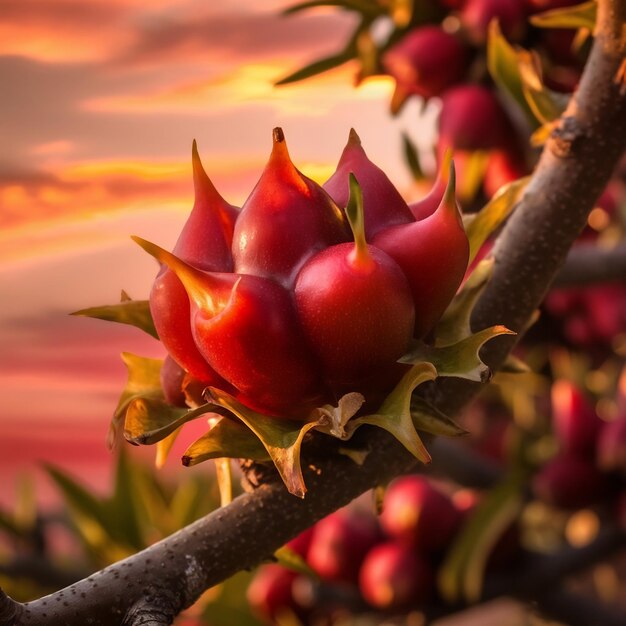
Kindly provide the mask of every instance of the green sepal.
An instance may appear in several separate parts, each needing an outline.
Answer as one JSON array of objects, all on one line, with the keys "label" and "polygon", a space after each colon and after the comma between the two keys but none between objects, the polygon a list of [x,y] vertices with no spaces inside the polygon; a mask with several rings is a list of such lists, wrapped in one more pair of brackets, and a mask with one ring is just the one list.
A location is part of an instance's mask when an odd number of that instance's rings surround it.
[{"label": "green sepal", "polygon": [[597,3],[594,0],[561,8],[554,9],[531,16],[530,21],[532,25],[542,28],[563,28],[576,29],[583,28],[593,32],[595,27],[597,14]]},{"label": "green sepal", "polygon": [[107,437],[107,446],[110,450],[114,447],[119,427],[125,418],[126,410],[131,402],[137,398],[163,398],[163,394],[160,381],[160,372],[162,365],[162,360],[138,356],[128,352],[123,352],[121,356],[127,368],[128,376],[126,385],[121,395],[111,421]]},{"label": "green sepal", "polygon": [[495,545],[511,522],[516,518],[523,505],[523,492],[527,478],[526,473],[517,471],[512,473],[489,492],[479,504],[455,539],[438,573],[438,587],[443,599],[452,604],[462,601],[476,603],[481,597],[485,570],[488,559]]},{"label": "green sepal", "polygon": [[493,274],[494,258],[483,259],[478,263],[460,290],[447,308],[435,329],[435,346],[441,346],[452,345],[472,335],[471,326],[471,315],[475,305]]},{"label": "green sepal", "polygon": [[105,305],[87,308],[71,313],[71,315],[88,317],[130,325],[138,328],[155,338],[159,339],[151,314],[148,300],[133,300],[129,298],[125,292],[122,292],[121,302],[114,305]]},{"label": "green sepal", "polygon": [[497,325],[478,332],[452,345],[437,347],[421,343],[409,353],[400,359],[400,362],[409,364],[427,362],[434,367],[438,376],[449,377],[457,377],[478,382],[486,382],[492,376],[489,367],[480,359],[479,352],[483,345],[492,338],[501,335],[514,335],[514,332],[501,325]]},{"label": "green sepal", "polygon": [[348,422],[346,430],[350,435],[363,424],[368,424],[384,429],[397,439],[417,459],[426,464],[430,463],[431,457],[415,428],[411,411],[411,397],[415,388],[422,383],[436,378],[437,373],[432,363],[420,362],[408,370],[394,389],[386,398],[376,414],[359,417]]},{"label": "green sepal", "polygon": [[523,177],[502,187],[484,207],[470,220],[464,225],[470,246],[469,263],[473,261],[482,246],[493,232],[497,229],[510,214],[517,203],[531,177]]},{"label": "green sepal", "polygon": [[176,429],[164,438],[156,442],[155,465],[156,469],[161,469],[165,464],[171,450],[176,440],[182,429],[182,426]]},{"label": "green sepal", "polygon": [[182,457],[182,465],[189,466],[196,465],[204,461],[222,457],[231,458],[243,458],[262,462],[266,462],[272,459],[260,440],[251,430],[239,421],[228,418],[221,418],[211,425],[210,429],[187,448]]},{"label": "green sepal", "polygon": [[445,414],[422,398],[415,395],[411,399],[410,410],[414,427],[419,431],[425,432],[432,435],[438,436],[455,437],[467,434],[469,433]]},{"label": "green sepal", "polygon": [[195,419],[206,413],[216,411],[214,406],[207,404],[191,410],[170,405],[159,397],[134,397],[130,402],[126,410],[124,425],[124,436],[126,440],[135,445],[151,445],[163,440],[185,423]]}]

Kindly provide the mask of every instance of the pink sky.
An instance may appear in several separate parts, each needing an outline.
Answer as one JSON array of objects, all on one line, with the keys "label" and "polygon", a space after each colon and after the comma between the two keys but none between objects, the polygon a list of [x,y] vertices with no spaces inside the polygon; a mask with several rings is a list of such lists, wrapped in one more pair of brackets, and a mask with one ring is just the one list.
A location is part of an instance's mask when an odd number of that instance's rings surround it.
[{"label": "pink sky", "polygon": [[273,89],[273,82],[307,62],[339,50],[351,27],[351,16],[323,10],[285,19],[279,13],[290,2],[247,0],[235,3],[212,3],[202,0],[142,2],[135,0],[0,0],[0,79],[6,90],[0,102],[0,133],[3,145],[0,168],[0,448],[1,502],[10,502],[16,474],[33,471],[39,459],[53,460],[102,486],[109,469],[103,437],[126,375],[118,353],[124,350],[146,355],[159,354],[159,345],[135,330],[67,315],[75,309],[117,301],[122,288],[139,300],[147,297],[155,269],[154,262],[129,240],[132,233],[171,247],[192,203],[190,148],[195,137],[207,172],[230,202],[242,204],[259,176],[271,147],[271,128],[283,126],[292,156],[299,169],[322,182],[332,171],[352,125],[357,129],[371,157],[406,191],[409,178],[400,156],[400,129],[414,129],[418,106],[408,106],[400,119],[391,120],[387,109],[392,86],[386,79],[369,80],[356,91],[352,86],[354,68],[348,66],[305,83]]}]

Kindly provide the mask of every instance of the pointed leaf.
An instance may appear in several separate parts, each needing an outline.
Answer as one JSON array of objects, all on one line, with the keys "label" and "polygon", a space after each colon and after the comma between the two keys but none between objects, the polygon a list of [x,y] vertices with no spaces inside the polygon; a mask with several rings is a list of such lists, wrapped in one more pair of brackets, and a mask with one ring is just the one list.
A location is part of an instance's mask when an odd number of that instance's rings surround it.
[{"label": "pointed leaf", "polygon": [[486,382],[490,377],[491,373],[488,367],[482,361],[479,356],[479,351],[486,342],[499,335],[514,335],[515,333],[503,326],[493,326],[472,335],[455,344],[441,347],[435,347],[421,344],[399,361],[406,363],[419,363],[426,362],[433,365],[436,370],[438,376],[459,377],[478,382]]},{"label": "pointed leaf", "polygon": [[159,339],[151,314],[148,301],[142,301],[125,299],[118,304],[112,305],[105,305],[83,309],[72,313],[72,315],[79,316],[83,316],[130,325],[138,328],[157,339]]},{"label": "pointed leaf", "polygon": [[223,457],[234,458],[242,458],[260,461],[270,461],[271,457],[257,436],[248,428],[239,422],[228,418],[222,418],[212,425],[209,431],[189,446],[182,457],[182,463],[186,466],[195,465],[207,460]]},{"label": "pointed leaf", "polygon": [[276,86],[285,85],[307,79],[335,68],[357,57],[356,49],[348,49],[336,54],[320,59],[286,76],[275,83]]},{"label": "pointed leaf", "polygon": [[456,191],[457,197],[464,202],[468,202],[474,199],[483,182],[489,159],[489,152],[482,150],[476,150],[467,153],[467,157],[462,178],[457,186]]},{"label": "pointed leaf", "polygon": [[498,22],[495,18],[489,25],[487,49],[487,63],[489,72],[493,80],[504,92],[509,94],[516,103],[524,112],[527,119],[531,124],[536,125],[536,120],[525,98],[519,66],[518,52],[506,39],[503,35]]},{"label": "pointed leaf", "polygon": [[523,50],[519,55],[519,66],[524,96],[533,114],[541,124],[546,124],[558,119],[566,109],[570,96],[566,94],[561,94],[548,89],[543,83],[541,74],[540,61],[537,55]]},{"label": "pointed leaf", "polygon": [[156,442],[155,466],[158,470],[163,468],[169,455],[169,453],[182,429],[182,426],[177,428],[164,438]]},{"label": "pointed leaf", "polygon": [[303,438],[307,432],[317,425],[316,421],[307,422],[303,423],[286,419],[279,419],[259,413],[248,408],[226,392],[211,387],[210,391],[213,402],[218,405],[228,409],[238,418],[260,439],[270,456],[289,492],[298,497],[303,498],[306,492],[300,461],[300,451]]},{"label": "pointed leaf", "polygon": [[524,177],[503,186],[466,226],[466,231],[470,245],[469,264],[473,261],[482,246],[488,238],[503,222],[509,215],[521,198],[522,194],[531,177]]},{"label": "pointed leaf", "polygon": [[484,290],[493,273],[494,259],[490,258],[480,261],[444,313],[435,330],[435,345],[440,346],[452,345],[472,335],[470,321],[473,308]]},{"label": "pointed leaf", "polygon": [[138,445],[151,445],[167,437],[182,425],[216,409],[212,404],[205,404],[191,410],[172,406],[160,398],[146,397],[138,397],[131,400],[127,408],[124,425],[124,437],[131,443]]},{"label": "pointed leaf", "polygon": [[348,433],[346,427],[349,421],[360,409],[366,400],[363,395],[356,392],[346,394],[340,398],[336,407],[328,404],[313,410],[309,419],[315,420],[317,424],[316,429],[329,435],[342,439],[347,439],[351,436],[352,432]]},{"label": "pointed leaf", "polygon": [[127,407],[133,399],[138,397],[151,398],[163,398],[160,380],[160,372],[163,360],[143,357],[126,352],[121,355],[128,371],[128,377],[126,385],[119,400],[111,422],[107,439],[107,444],[110,449],[114,446],[116,439],[116,434],[120,424],[124,419]]},{"label": "pointed leaf", "polygon": [[463,600],[470,603],[476,603],[481,597],[485,569],[489,555],[502,534],[519,513],[523,504],[523,492],[526,476],[523,472],[515,472],[488,493],[473,513],[468,522],[457,536],[439,571],[438,580],[439,591],[447,602],[454,603]]},{"label": "pointed leaf", "polygon": [[419,397],[414,395],[411,399],[411,413],[413,424],[418,431],[422,431],[433,435],[440,436],[454,437],[467,434],[468,432],[438,409]]},{"label": "pointed leaf", "polygon": [[597,10],[597,4],[594,0],[562,8],[555,9],[534,15],[530,17],[530,22],[535,26],[542,28],[584,28],[593,31],[596,22]]},{"label": "pointed leaf", "polygon": [[431,457],[418,434],[413,423],[411,412],[411,397],[415,388],[422,383],[436,378],[436,372],[432,364],[423,362],[413,366],[403,377],[394,389],[384,401],[377,414],[364,416],[353,419],[348,424],[351,433],[364,424],[368,424],[382,428],[392,435],[421,462],[426,463],[431,462]]},{"label": "pointed leaf", "polygon": [[135,475],[141,471],[137,466],[131,463],[125,450],[122,446],[118,453],[115,475],[114,491],[107,512],[109,522],[108,531],[112,521],[115,529],[114,536],[137,550],[143,549],[147,545],[143,539],[142,518],[135,491],[136,486]]}]

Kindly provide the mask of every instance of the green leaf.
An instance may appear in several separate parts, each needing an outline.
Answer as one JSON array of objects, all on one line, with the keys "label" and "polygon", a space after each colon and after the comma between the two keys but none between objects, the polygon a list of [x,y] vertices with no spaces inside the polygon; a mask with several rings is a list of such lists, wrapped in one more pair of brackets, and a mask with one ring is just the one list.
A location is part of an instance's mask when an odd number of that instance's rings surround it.
[{"label": "green leaf", "polygon": [[487,49],[487,63],[489,72],[493,80],[504,92],[508,93],[524,112],[529,122],[536,124],[535,117],[526,100],[522,85],[522,79],[520,74],[518,52],[506,39],[502,33],[498,22],[495,18],[489,25]]},{"label": "green leaf", "polygon": [[130,463],[125,449],[121,447],[118,453],[115,475],[115,481],[113,494],[106,512],[109,522],[107,529],[111,535],[116,537],[137,550],[143,549],[146,545],[143,538],[142,517],[142,511],[139,507],[139,502],[135,492],[136,487],[135,476],[141,469]]},{"label": "green leaf", "polygon": [[475,216],[466,226],[466,231],[470,246],[469,264],[473,261],[482,246],[493,232],[499,227],[510,214],[517,203],[521,198],[522,193],[531,177],[524,177],[503,186],[483,208]]},{"label": "green leaf", "polygon": [[523,504],[523,491],[527,476],[522,472],[514,472],[489,492],[478,506],[462,530],[457,536],[439,571],[438,580],[439,591],[446,601],[453,604],[463,600],[470,603],[476,603],[481,597],[485,569],[488,558],[501,535],[516,517]]},{"label": "green leaf", "polygon": [[128,374],[127,382],[119,400],[111,422],[107,439],[107,444],[110,449],[114,447],[118,428],[125,417],[126,410],[133,399],[138,398],[163,398],[160,380],[160,372],[163,360],[138,356],[124,351],[121,356],[127,368]]},{"label": "green leaf", "polygon": [[535,118],[543,125],[550,123],[561,117],[567,106],[570,96],[566,94],[561,94],[546,88],[542,81],[540,63],[537,55],[524,51],[519,53],[519,66],[523,92],[527,102]]},{"label": "green leaf", "polygon": [[562,8],[555,9],[531,16],[530,21],[532,25],[542,28],[568,28],[572,29],[584,28],[593,31],[595,27],[597,14],[597,4],[594,0]]},{"label": "green leaf", "polygon": [[463,202],[470,202],[475,198],[478,191],[482,185],[489,159],[489,152],[482,150],[477,150],[466,153],[466,160],[464,166],[463,176],[456,188],[457,197]]},{"label": "green leaf", "polygon": [[157,339],[159,339],[151,314],[148,301],[141,301],[128,299],[114,305],[105,305],[83,309],[72,313],[70,315],[83,316],[130,325],[138,328]]},{"label": "green leaf", "polygon": [[404,159],[408,166],[414,180],[418,182],[424,180],[425,176],[421,166],[418,152],[415,145],[406,133],[402,133]]},{"label": "green leaf", "polygon": [[211,426],[209,431],[189,446],[182,457],[182,463],[186,466],[192,466],[208,460],[222,457],[251,459],[258,461],[270,461],[271,457],[257,436],[247,427],[240,422],[229,418],[222,418]]},{"label": "green leaf", "polygon": [[435,345],[440,346],[452,345],[471,335],[471,315],[475,305],[485,288],[493,273],[494,258],[480,260],[461,289],[456,295],[444,313],[435,330]]},{"label": "green leaf", "polygon": [[347,424],[350,434],[364,424],[380,427],[388,432],[398,440],[410,452],[419,460],[426,464],[431,461],[431,457],[413,425],[413,418],[411,412],[411,397],[415,388],[422,383],[436,378],[435,368],[429,363],[421,362],[413,366],[404,376],[383,402],[377,414],[364,416],[353,419]]},{"label": "green leaf", "polygon": [[210,389],[212,401],[219,406],[226,408],[244,423],[261,441],[270,456],[289,492],[298,497],[303,498],[306,492],[300,461],[300,453],[302,441],[306,433],[318,424],[314,422],[301,422],[269,416],[259,413],[245,406],[229,394],[214,388]]},{"label": "green leaf", "polygon": [[159,469],[163,468],[171,450],[176,440],[182,429],[182,426],[177,428],[164,438],[156,442],[155,468]]},{"label": "green leaf", "polygon": [[415,395],[411,399],[410,410],[413,423],[416,430],[426,432],[433,435],[440,436],[454,437],[467,434],[468,432],[438,409],[430,404],[425,400]]},{"label": "green leaf", "polygon": [[472,335],[455,344],[438,347],[421,344],[399,361],[405,363],[420,363],[427,362],[435,368],[437,376],[452,377],[458,377],[478,382],[485,382],[490,378],[491,373],[487,365],[483,363],[479,356],[479,351],[486,342],[499,335],[514,335],[515,333],[503,326],[493,326]]},{"label": "green leaf", "polygon": [[298,70],[286,76],[275,83],[276,87],[304,80],[338,67],[351,60],[357,57],[357,53],[356,49],[347,49],[339,53],[323,58],[313,62]]}]

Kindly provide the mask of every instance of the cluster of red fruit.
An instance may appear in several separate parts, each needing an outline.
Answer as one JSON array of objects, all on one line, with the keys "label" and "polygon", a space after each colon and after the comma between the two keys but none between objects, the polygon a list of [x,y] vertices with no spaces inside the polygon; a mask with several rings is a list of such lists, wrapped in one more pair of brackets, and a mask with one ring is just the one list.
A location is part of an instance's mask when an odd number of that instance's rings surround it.
[{"label": "cluster of red fruit", "polygon": [[[397,363],[415,338],[423,338],[433,329],[461,283],[468,262],[469,246],[454,195],[454,170],[441,178],[424,201],[410,208],[383,172],[367,158],[356,132],[352,131],[335,173],[322,187],[302,174],[291,162],[282,131],[275,128],[273,150],[261,178],[240,211],[225,202],[206,176],[194,146],[195,205],[172,253],[136,237],[136,241],[163,264],[150,294],[150,310],[160,338],[172,359],[196,381],[231,393],[247,406],[262,413],[304,419],[312,408],[334,401],[347,392],[360,391],[368,398],[387,393],[408,366]],[[162,371],[169,376],[171,366]]]},{"label": "cluster of red fruit", "polygon": [[382,55],[382,69],[396,80],[396,88],[391,109],[397,112],[409,96],[416,95],[425,99],[441,97],[441,111],[438,124],[438,153],[449,146],[455,150],[455,161],[462,172],[469,153],[476,151],[490,151],[484,175],[483,188],[487,197],[491,197],[499,187],[528,173],[532,167],[527,158],[525,144],[529,130],[525,128],[520,132],[489,79],[485,74],[485,49],[491,20],[497,20],[503,35],[511,42],[533,47],[541,56],[546,85],[559,91],[571,92],[578,81],[583,65],[581,58],[573,51],[575,30],[534,28],[528,22],[529,15],[577,3],[581,0],[440,0],[446,14],[432,13],[437,22],[421,24],[411,29]]},{"label": "cluster of red fruit", "polygon": [[[447,549],[477,502],[479,497],[473,492],[462,490],[450,495],[428,478],[416,475],[407,475],[392,481],[385,494],[382,513],[378,518],[365,507],[354,504],[329,515],[287,545],[302,557],[319,578],[317,582],[305,575],[275,564],[260,567],[248,589],[248,601],[257,615],[268,623],[280,623],[280,616],[291,613],[302,623],[328,624],[339,623],[341,615],[379,611],[387,614],[422,608],[437,601],[436,574]],[[499,552],[505,553],[499,547],[490,565],[498,567]]]},{"label": "cluster of red fruit", "polygon": [[558,446],[557,455],[544,465],[535,476],[532,485],[533,493],[540,499],[552,505],[567,509],[578,509],[602,503],[619,502],[622,520],[626,523],[626,423],[626,398],[617,398],[615,404],[618,409],[617,417],[608,422],[599,417],[593,404],[576,385],[566,380],[556,380],[551,389],[553,430]]}]

